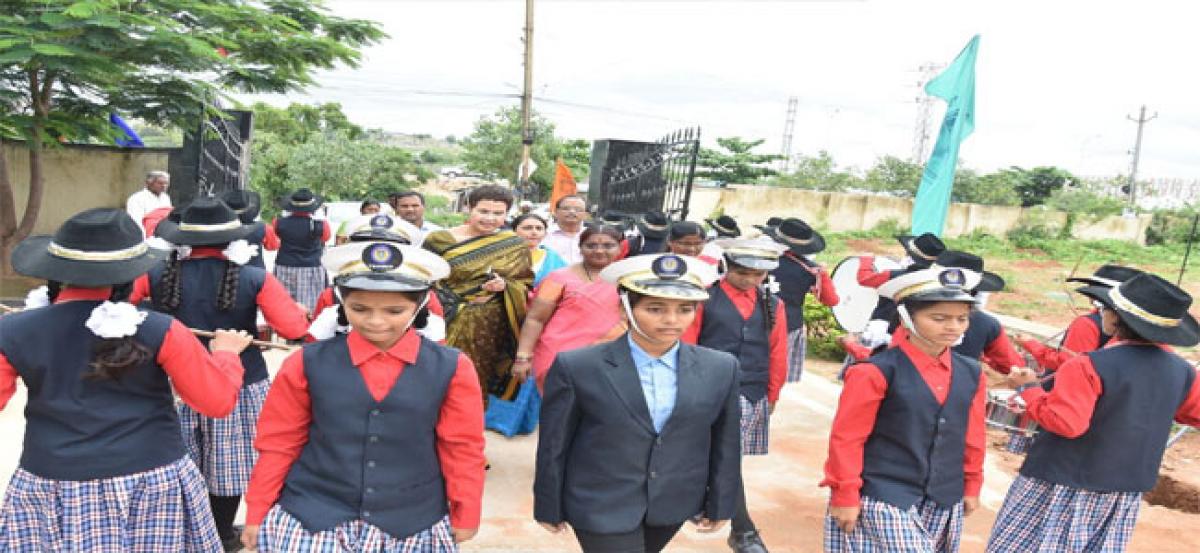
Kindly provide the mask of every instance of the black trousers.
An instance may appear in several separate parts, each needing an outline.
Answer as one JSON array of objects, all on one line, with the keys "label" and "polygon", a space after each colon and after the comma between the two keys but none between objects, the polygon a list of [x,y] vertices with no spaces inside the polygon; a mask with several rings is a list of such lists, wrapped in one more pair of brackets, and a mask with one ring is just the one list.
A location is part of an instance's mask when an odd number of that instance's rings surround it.
[{"label": "black trousers", "polygon": [[631,532],[620,534],[597,534],[575,529],[575,535],[584,553],[658,553],[664,549],[681,527],[683,523],[670,526],[649,526],[644,524]]}]

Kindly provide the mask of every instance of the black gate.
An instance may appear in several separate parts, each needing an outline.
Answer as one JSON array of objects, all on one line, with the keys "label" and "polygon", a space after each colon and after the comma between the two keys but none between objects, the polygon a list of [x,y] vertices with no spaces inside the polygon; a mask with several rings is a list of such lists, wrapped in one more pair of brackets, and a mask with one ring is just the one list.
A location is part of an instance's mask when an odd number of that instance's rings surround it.
[{"label": "black gate", "polygon": [[[253,119],[253,113],[249,111],[225,110],[227,117],[213,116],[204,121],[197,130],[185,136],[184,144],[178,159],[172,159],[170,170],[173,183],[169,191],[174,205],[185,205],[197,197],[219,195],[226,190],[247,188],[249,183],[250,144]],[[264,201],[275,201],[271,198]]]},{"label": "black gate", "polygon": [[686,220],[700,141],[700,128],[690,128],[677,131],[654,143],[608,140],[595,141],[593,148],[592,166],[588,197],[590,203],[601,211],[608,211],[632,217],[655,209],[660,210],[674,220]]}]

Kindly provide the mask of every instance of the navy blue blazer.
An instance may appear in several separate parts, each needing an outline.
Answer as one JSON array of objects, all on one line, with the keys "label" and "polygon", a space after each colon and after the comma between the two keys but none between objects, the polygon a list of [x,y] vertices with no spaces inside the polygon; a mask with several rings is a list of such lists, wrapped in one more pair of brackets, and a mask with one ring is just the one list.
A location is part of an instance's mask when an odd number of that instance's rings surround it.
[{"label": "navy blue blazer", "polygon": [[738,364],[733,355],[683,343],[679,349],[676,405],[661,434],[655,432],[626,336],[611,342],[558,354],[546,378],[541,414],[534,496],[534,519],[547,523],[568,522],[572,527],[594,533],[610,534],[631,532],[643,524],[658,526],[676,525],[700,514],[714,521],[733,517],[740,476],[740,421]]}]

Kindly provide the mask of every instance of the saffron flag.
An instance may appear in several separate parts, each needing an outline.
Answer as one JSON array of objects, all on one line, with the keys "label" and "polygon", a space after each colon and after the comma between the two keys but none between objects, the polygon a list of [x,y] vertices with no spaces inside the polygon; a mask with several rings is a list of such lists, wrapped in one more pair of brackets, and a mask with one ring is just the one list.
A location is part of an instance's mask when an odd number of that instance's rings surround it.
[{"label": "saffron flag", "polygon": [[930,157],[925,166],[913,209],[912,234],[917,235],[930,232],[940,236],[943,231],[950,201],[961,142],[973,132],[975,116],[975,67],[980,35],[975,35],[947,69],[926,84],[925,90],[928,94],[947,101],[947,110],[936,142]]},{"label": "saffron flag", "polygon": [[549,204],[552,210],[560,198],[577,193],[577,184],[569,167],[560,158],[556,160],[555,176]]}]

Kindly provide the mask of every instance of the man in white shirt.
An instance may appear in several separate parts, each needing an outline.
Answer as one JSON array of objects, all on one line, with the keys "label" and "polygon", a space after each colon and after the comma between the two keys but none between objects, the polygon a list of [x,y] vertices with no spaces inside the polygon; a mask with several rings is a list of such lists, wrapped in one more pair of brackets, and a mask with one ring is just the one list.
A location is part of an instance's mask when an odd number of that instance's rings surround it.
[{"label": "man in white shirt", "polygon": [[146,176],[145,187],[129,197],[126,203],[126,210],[138,225],[142,226],[144,217],[152,211],[164,207],[168,208],[172,207],[171,199],[167,193],[170,183],[170,175],[164,171],[151,171]]},{"label": "man in white shirt", "polygon": [[401,191],[403,192],[392,193],[389,197],[389,203],[395,212],[400,218],[416,227],[421,231],[420,236],[414,238],[414,246],[420,246],[423,242],[424,236],[434,231],[444,229],[440,225],[424,220],[425,200],[423,194],[414,190]]},{"label": "man in white shirt", "polygon": [[586,202],[583,197],[576,195],[568,195],[559,199],[554,206],[554,221],[549,227],[541,245],[555,252],[569,265],[583,261],[579,243],[579,238],[583,229],[583,223],[586,216]]}]

